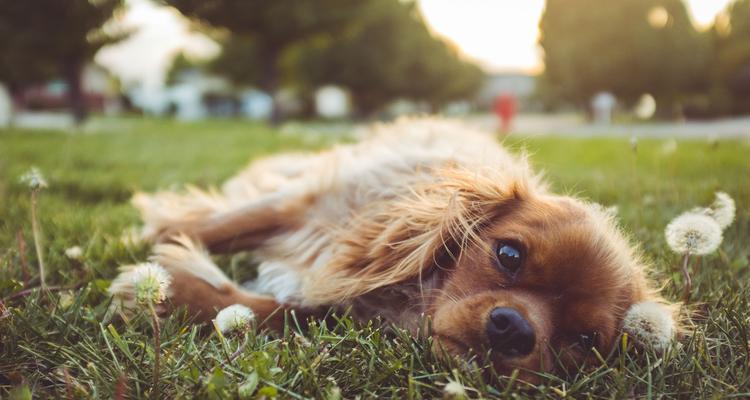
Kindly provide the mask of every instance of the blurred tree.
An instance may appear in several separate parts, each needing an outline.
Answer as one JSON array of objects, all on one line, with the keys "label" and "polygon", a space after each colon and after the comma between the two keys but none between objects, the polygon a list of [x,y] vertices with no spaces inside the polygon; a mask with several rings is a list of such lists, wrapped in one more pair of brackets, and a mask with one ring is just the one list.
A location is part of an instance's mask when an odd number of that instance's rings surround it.
[{"label": "blurred tree", "polygon": [[167,85],[174,85],[180,82],[184,77],[181,75],[194,71],[206,71],[208,62],[201,60],[197,60],[187,55],[183,52],[180,52],[175,55],[169,68],[167,71],[165,80]]},{"label": "blurred tree", "polygon": [[230,78],[236,84],[246,86],[258,86],[268,90],[268,85],[262,84],[263,76],[264,73],[261,67],[262,63],[260,60],[262,56],[258,41],[254,36],[238,34],[232,35],[223,41],[222,50],[218,57],[208,64],[208,70],[219,75]]},{"label": "blurred tree", "polygon": [[[175,7],[184,15],[196,21],[205,23],[215,28],[226,28],[235,38],[226,43],[226,51],[219,57],[220,61],[214,65],[219,70],[229,73],[230,78],[243,83],[252,83],[275,96],[281,81],[280,61],[283,54],[288,48],[301,40],[321,32],[333,33],[345,28],[356,15],[366,14],[366,8],[372,4],[368,1],[331,0],[160,0],[164,3]],[[272,120],[277,122],[280,116],[275,105]],[[231,64],[239,57],[243,62],[252,61],[244,64]],[[239,70],[243,67],[247,68],[254,65],[258,67],[250,71]]]},{"label": "blurred tree", "polygon": [[540,25],[540,43],[544,50],[545,67],[541,87],[549,92],[551,97],[563,98],[585,108],[592,96],[601,91],[610,91],[630,105],[643,94],[650,93],[657,99],[657,115],[664,117],[673,116],[681,97],[698,89],[704,84],[710,52],[709,36],[699,33],[693,26],[682,0],[612,0],[605,2],[598,0],[548,0]]},{"label": "blurred tree", "polygon": [[431,35],[421,18],[414,2],[406,1],[375,1],[377,6],[353,28],[338,36],[320,35],[308,41],[297,49],[291,62],[294,80],[312,88],[328,84],[340,85],[349,89],[356,108],[363,115],[371,115],[396,98],[403,98],[426,103],[434,110],[450,101],[469,97],[475,93],[484,81],[484,74],[477,66],[461,60],[454,49]]},{"label": "blurred tree", "polygon": [[123,4],[125,0],[0,0],[0,37],[4,38],[0,43],[0,81],[6,82],[12,90],[17,90],[26,84],[40,82],[55,76],[63,77],[68,85],[69,103],[76,122],[82,122],[87,115],[87,108],[81,85],[81,75],[84,67],[102,46],[124,39],[128,33],[103,26]]},{"label": "blurred tree", "polygon": [[712,83],[710,94],[711,103],[717,113],[725,114],[729,113],[736,114],[750,113],[750,0],[737,0],[729,5],[726,11],[718,16],[712,29],[715,46],[715,53],[713,58]]}]

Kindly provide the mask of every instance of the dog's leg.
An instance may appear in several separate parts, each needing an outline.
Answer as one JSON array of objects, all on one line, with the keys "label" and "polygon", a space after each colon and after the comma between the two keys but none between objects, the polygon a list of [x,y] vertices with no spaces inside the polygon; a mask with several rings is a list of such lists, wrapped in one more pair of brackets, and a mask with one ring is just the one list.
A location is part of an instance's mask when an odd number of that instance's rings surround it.
[{"label": "dog's leg", "polygon": [[[176,243],[166,243],[155,246],[152,260],[165,268],[170,275],[171,281],[167,294],[168,299],[160,310],[168,312],[184,306],[189,314],[201,323],[213,319],[219,310],[233,304],[243,304],[253,311],[260,326],[279,331],[283,328],[285,311],[292,311],[291,306],[278,303],[273,297],[260,295],[243,290],[231,281],[213,262],[205,251],[195,245],[186,236],[175,238]],[[132,277],[126,269],[115,279],[110,288],[110,292],[115,298],[115,303],[127,308],[132,307],[133,297]],[[303,318],[308,314],[303,310],[298,310],[298,316]]]},{"label": "dog's leg", "polygon": [[161,209],[172,207],[169,203],[161,200],[160,195],[150,196],[141,193],[134,198],[134,203],[141,211],[149,235],[157,242],[167,242],[182,233],[201,242],[213,252],[227,252],[253,249],[275,234],[293,228],[314,199],[314,195],[295,186],[291,186],[282,190],[264,194],[242,206],[216,206],[213,210],[202,205],[208,202],[194,202],[203,207],[199,212],[186,212],[166,218],[162,217],[167,211],[161,212]]}]

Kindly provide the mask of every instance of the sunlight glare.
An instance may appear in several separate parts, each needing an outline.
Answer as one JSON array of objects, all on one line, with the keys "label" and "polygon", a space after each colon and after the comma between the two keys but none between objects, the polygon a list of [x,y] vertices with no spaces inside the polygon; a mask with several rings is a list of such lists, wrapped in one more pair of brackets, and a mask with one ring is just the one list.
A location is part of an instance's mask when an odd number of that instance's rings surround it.
[{"label": "sunlight glare", "polygon": [[[538,24],[544,8],[545,0],[420,0],[419,4],[426,21],[433,31],[454,43],[466,57],[477,62],[489,72],[515,72],[536,73],[542,71],[541,53],[537,43],[538,34]],[[701,29],[705,29],[712,24],[717,14],[724,9],[731,0],[684,0],[696,26]],[[651,22],[663,26],[668,22],[669,14],[658,11],[648,16]]]},{"label": "sunlight glare", "polygon": [[454,0],[421,0],[420,6],[426,20],[434,31],[454,42],[466,56],[478,62],[487,69],[496,71],[509,70],[521,70],[525,72],[538,72],[541,68],[540,56],[536,44],[538,33],[538,21],[544,6],[544,0],[509,1],[505,0],[465,0],[458,2]]}]

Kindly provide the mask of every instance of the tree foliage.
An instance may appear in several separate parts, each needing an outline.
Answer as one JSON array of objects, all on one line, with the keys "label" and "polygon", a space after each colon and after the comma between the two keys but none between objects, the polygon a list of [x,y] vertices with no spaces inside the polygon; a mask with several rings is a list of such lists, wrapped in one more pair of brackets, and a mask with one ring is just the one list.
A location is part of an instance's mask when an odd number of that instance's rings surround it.
[{"label": "tree foliage", "polygon": [[545,70],[541,86],[548,94],[585,106],[593,95],[600,91],[610,91],[622,100],[632,103],[643,94],[650,93],[657,99],[657,106],[663,116],[669,115],[682,96],[699,89],[704,80],[710,48],[708,37],[694,28],[682,0],[613,0],[605,2],[598,0],[548,0],[540,25],[540,43],[544,50]]},{"label": "tree foliage", "polygon": [[[367,113],[375,111],[389,100],[400,97],[428,103],[433,110],[450,101],[470,97],[478,90],[484,80],[484,74],[478,67],[461,59],[455,49],[445,42],[432,36],[413,5],[401,2],[391,2],[389,10],[365,25],[359,33],[338,42],[328,52],[331,62],[324,65],[329,72],[328,81],[352,88],[355,93],[354,97],[361,111]],[[355,90],[357,84],[361,86],[363,74],[367,78],[365,87]]]},{"label": "tree foliage", "polygon": [[[254,84],[272,94],[277,91],[281,83],[281,70],[279,64],[284,53],[297,42],[312,35],[324,32],[332,33],[342,29],[348,24],[352,16],[363,12],[370,2],[343,0],[163,0],[161,1],[176,8],[184,15],[207,26],[228,30],[232,35],[225,44],[225,50],[220,57],[219,62],[214,64],[217,72],[223,72],[237,82]],[[276,121],[280,118],[278,107],[274,107],[272,119]],[[251,70],[240,70],[243,66]],[[233,64],[239,60],[242,64]]]},{"label": "tree foliage", "polygon": [[167,85],[174,85],[180,83],[184,78],[183,74],[195,71],[205,71],[207,68],[207,61],[200,59],[195,59],[184,52],[179,52],[174,57],[166,73],[165,80]]},{"label": "tree foliage", "polygon": [[[260,44],[255,35],[239,34],[229,36],[223,43],[221,52],[217,58],[209,63],[208,68],[209,71],[218,75],[227,77],[233,81],[236,85],[262,87],[267,89],[266,85],[263,85],[263,76],[269,72],[263,69],[264,64],[262,60],[263,54]],[[278,80],[283,83],[283,77]]]},{"label": "tree foliage", "polygon": [[461,59],[455,50],[443,41],[433,37],[426,27],[413,3],[386,1],[378,3],[378,8],[361,20],[359,24],[340,36],[319,36],[307,41],[295,54],[291,61],[293,74],[297,81],[314,87],[329,84],[336,84],[350,89],[356,108],[364,115],[372,114],[394,99],[401,98],[424,102],[435,108],[453,100],[469,97],[477,91],[483,82],[484,74],[478,67]]},{"label": "tree foliage", "polygon": [[127,36],[127,32],[115,31],[102,27],[123,4],[124,0],[0,0],[0,37],[4,38],[0,43],[0,80],[7,83],[13,91],[30,83],[41,82],[52,77],[62,76],[69,84],[69,96],[74,115],[79,122],[85,117],[86,111],[81,91],[81,72],[86,63],[91,60],[98,50],[104,46],[122,39]]},{"label": "tree foliage", "polygon": [[715,51],[713,59],[711,97],[715,112],[724,114],[729,113],[737,114],[742,113],[750,113],[750,0],[739,0],[729,4],[727,11],[718,17],[712,30]]},{"label": "tree foliage", "polygon": [[230,34],[223,42],[221,55],[208,66],[211,72],[228,77],[237,84],[257,86],[272,93],[282,84],[295,86],[303,96],[309,96],[315,88],[327,84],[337,84],[350,89],[356,106],[364,114],[370,114],[395,98],[406,98],[426,102],[435,107],[454,99],[465,97],[476,91],[483,81],[483,74],[479,68],[461,59],[453,48],[430,34],[420,17],[414,2],[390,0],[359,0],[276,1],[272,2],[225,0],[204,1],[192,0],[165,0],[193,19],[229,30]]}]

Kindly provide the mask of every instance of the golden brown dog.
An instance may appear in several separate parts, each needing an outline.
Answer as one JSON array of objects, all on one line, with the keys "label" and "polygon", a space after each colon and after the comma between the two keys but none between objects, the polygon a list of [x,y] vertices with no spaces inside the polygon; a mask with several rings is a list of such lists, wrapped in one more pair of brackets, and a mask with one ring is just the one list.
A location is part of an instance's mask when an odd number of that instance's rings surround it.
[{"label": "golden brown dog", "polygon": [[[414,330],[421,315],[431,317],[435,342],[455,354],[491,349],[491,360],[498,371],[506,374],[515,369],[550,370],[556,365],[576,365],[592,357],[591,347],[606,355],[620,333],[626,313],[636,304],[651,304],[668,324],[672,323],[671,311],[647,280],[645,264],[602,207],[578,199],[549,193],[539,176],[532,173],[525,158],[510,155],[490,136],[445,120],[419,119],[374,128],[368,140],[312,155],[282,155],[258,161],[224,184],[220,191],[201,191],[191,187],[184,193],[137,194],[133,201],[143,214],[146,236],[156,242],[153,259],[171,272],[170,302],[205,320],[213,318],[217,310],[235,303],[247,305],[272,329],[283,325],[283,309],[309,310],[321,307],[348,307],[356,318],[367,319],[378,316],[400,327]],[[207,252],[222,253],[251,250],[260,263],[257,279],[247,291],[229,280],[212,262]],[[112,285],[112,293],[127,303],[131,297],[125,271]]]}]

